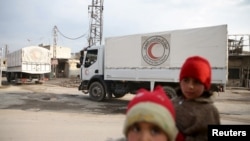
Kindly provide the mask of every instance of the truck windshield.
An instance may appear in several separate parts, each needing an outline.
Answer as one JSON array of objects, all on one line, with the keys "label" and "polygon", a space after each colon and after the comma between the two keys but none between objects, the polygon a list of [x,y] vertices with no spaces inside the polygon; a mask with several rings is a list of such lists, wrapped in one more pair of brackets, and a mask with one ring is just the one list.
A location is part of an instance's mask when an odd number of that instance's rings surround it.
[{"label": "truck windshield", "polygon": [[97,55],[98,51],[96,50],[88,50],[86,56],[85,60],[84,67],[87,68],[96,62],[97,58]]}]

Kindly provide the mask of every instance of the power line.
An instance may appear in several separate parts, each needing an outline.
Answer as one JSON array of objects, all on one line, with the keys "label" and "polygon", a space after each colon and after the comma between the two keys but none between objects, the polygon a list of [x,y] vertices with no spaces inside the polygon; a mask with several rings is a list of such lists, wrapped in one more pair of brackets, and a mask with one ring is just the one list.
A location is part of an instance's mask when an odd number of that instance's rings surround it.
[{"label": "power line", "polygon": [[85,36],[86,34],[86,33],[78,37],[74,38],[69,37],[65,36],[55,25],[55,28],[60,34],[62,36],[65,38],[72,40],[76,40],[81,38]]}]

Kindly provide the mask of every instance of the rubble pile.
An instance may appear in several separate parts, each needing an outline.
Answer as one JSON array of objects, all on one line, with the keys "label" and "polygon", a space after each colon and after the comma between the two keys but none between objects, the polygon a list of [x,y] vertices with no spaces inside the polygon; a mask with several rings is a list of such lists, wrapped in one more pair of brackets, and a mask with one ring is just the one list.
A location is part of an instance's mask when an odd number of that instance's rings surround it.
[{"label": "rubble pile", "polygon": [[72,87],[78,87],[81,82],[81,80],[77,77],[73,77],[75,78],[69,78],[71,79],[61,81],[59,84],[60,86],[65,87],[71,88]]}]

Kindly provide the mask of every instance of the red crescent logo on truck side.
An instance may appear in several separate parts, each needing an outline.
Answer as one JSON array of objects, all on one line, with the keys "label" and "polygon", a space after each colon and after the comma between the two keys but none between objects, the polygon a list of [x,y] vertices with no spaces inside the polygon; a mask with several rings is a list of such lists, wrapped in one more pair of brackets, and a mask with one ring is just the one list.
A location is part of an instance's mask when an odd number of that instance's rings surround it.
[{"label": "red crescent logo on truck side", "polygon": [[150,36],[152,37],[148,37],[142,44],[142,48],[141,53],[142,53],[142,57],[146,63],[150,65],[157,66],[162,64],[168,59],[170,52],[170,47],[168,42],[167,39],[161,36]]},{"label": "red crescent logo on truck side", "polygon": [[159,43],[152,43],[148,48],[148,54],[150,58],[154,59],[158,59],[158,57],[154,56],[153,52],[152,51],[153,47],[157,44]]},{"label": "red crescent logo on truck side", "polygon": [[89,70],[87,69],[85,69],[85,75],[88,75],[89,74]]}]

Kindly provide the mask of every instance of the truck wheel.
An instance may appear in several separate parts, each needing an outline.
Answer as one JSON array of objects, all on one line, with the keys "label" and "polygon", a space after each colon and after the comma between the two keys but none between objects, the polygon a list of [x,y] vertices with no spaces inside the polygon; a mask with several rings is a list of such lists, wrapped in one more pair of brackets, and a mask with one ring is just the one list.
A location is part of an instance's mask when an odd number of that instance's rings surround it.
[{"label": "truck wheel", "polygon": [[168,97],[171,99],[177,96],[176,92],[172,87],[168,86],[164,86],[163,88],[165,92],[166,92]]},{"label": "truck wheel", "polygon": [[103,86],[100,82],[94,82],[90,85],[89,90],[90,98],[95,101],[101,101],[105,99],[106,95],[106,93]]}]

